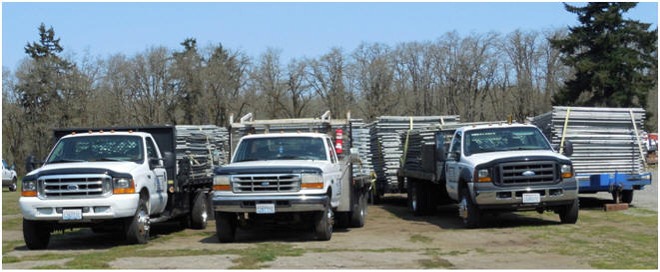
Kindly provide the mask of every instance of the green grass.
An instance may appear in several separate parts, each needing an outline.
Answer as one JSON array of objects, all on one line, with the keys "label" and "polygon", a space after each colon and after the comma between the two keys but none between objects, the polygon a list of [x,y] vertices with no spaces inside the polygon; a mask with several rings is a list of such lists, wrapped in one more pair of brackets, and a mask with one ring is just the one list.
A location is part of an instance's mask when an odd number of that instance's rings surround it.
[{"label": "green grass", "polygon": [[417,234],[415,234],[411,236],[409,240],[414,243],[419,243],[428,244],[432,243],[433,239],[429,237],[423,235]]}]

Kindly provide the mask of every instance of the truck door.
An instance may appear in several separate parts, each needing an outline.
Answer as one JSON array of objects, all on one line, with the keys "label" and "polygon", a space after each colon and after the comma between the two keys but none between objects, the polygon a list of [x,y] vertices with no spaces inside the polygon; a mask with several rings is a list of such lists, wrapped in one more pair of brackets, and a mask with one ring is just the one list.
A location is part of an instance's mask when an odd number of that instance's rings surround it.
[{"label": "truck door", "polygon": [[454,135],[447,156],[445,171],[446,171],[446,187],[448,195],[453,199],[456,200],[458,199],[458,183],[460,176],[461,169],[460,164],[461,149],[462,135],[462,131],[457,130]]},{"label": "truck door", "polygon": [[342,189],[342,182],[341,180],[342,176],[341,167],[338,161],[337,157],[332,141],[328,138],[325,139],[329,157],[332,164],[331,168],[330,173],[328,173],[331,178],[332,182],[332,197],[331,201],[333,208],[339,205],[340,198]]},{"label": "truck door", "polygon": [[[151,193],[150,200],[151,207],[150,211],[158,213],[163,211],[167,202],[167,175],[166,170],[163,165],[163,161],[159,161],[158,166],[152,169],[152,174],[148,176],[149,182],[149,189]],[[156,145],[151,137],[147,137],[147,156],[148,160],[156,158],[162,158],[158,150]]]}]

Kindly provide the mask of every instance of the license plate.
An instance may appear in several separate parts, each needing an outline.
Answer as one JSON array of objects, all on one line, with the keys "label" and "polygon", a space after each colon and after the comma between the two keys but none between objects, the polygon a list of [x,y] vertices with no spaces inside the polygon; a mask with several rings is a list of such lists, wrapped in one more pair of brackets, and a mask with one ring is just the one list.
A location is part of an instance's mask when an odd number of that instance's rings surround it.
[{"label": "license plate", "polygon": [[275,212],[275,204],[273,203],[264,203],[260,204],[256,204],[256,213],[259,214],[274,214]]},{"label": "license plate", "polygon": [[82,211],[79,209],[67,209],[63,210],[63,220],[67,221],[70,220],[82,220]]},{"label": "license plate", "polygon": [[540,203],[540,194],[538,193],[525,193],[522,195],[523,201],[523,203]]}]

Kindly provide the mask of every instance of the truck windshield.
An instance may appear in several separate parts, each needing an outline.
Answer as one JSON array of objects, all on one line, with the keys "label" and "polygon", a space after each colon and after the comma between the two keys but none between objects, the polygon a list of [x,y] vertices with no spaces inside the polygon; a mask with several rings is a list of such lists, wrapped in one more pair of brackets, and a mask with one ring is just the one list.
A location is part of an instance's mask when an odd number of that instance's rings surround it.
[{"label": "truck windshield", "polygon": [[138,136],[103,135],[105,136],[92,136],[65,138],[60,140],[54,148],[46,163],[79,162],[104,161],[130,161],[138,163],[144,160],[142,138]]},{"label": "truck windshield", "polygon": [[464,139],[464,155],[469,156],[475,154],[489,152],[524,150],[547,150],[551,149],[550,145],[538,129],[531,127],[517,127],[513,128],[492,128],[466,131]]},{"label": "truck windshield", "polygon": [[254,161],[265,160],[327,160],[327,156],[322,138],[300,137],[274,137],[272,138],[257,138],[243,139],[236,151],[234,162]]}]

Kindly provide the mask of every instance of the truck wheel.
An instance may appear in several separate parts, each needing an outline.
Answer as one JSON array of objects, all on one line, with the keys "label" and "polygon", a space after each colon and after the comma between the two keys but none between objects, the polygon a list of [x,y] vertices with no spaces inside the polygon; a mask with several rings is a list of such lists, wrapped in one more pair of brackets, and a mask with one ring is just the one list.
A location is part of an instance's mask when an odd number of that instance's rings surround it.
[{"label": "truck wheel", "polygon": [[195,197],[191,213],[191,229],[205,229],[207,225],[208,217],[207,197],[205,192],[199,192]]},{"label": "truck wheel", "polygon": [[469,192],[467,188],[462,188],[460,191],[460,200],[458,206],[459,212],[459,216],[463,219],[464,225],[468,228],[477,228],[480,226],[481,222],[482,213],[476,205],[472,201],[469,195]]},{"label": "truck wheel", "polygon": [[126,238],[129,244],[146,244],[149,238],[150,222],[149,212],[147,206],[146,200],[141,198],[138,203],[138,208],[134,216],[126,220]]},{"label": "truck wheel", "polygon": [[9,191],[13,192],[17,190],[17,179],[15,176],[12,180],[12,182],[9,186],[9,188],[8,186]]},{"label": "truck wheel", "polygon": [[39,249],[43,249],[47,248],[51,234],[50,229],[48,226],[40,222],[23,219],[23,234],[26,245],[29,249],[34,250]]},{"label": "truck wheel", "polygon": [[409,208],[415,216],[420,216],[425,215],[429,213],[429,191],[425,189],[424,184],[416,180],[409,180],[408,197]]},{"label": "truck wheel", "polygon": [[351,214],[350,226],[356,228],[360,228],[364,226],[366,214],[367,214],[367,203],[366,196],[363,194],[359,194],[357,202]]},{"label": "truck wheel", "polygon": [[331,205],[330,206],[329,200],[324,211],[317,213],[315,221],[315,232],[317,239],[323,241],[327,241],[331,239],[333,230],[333,214]]},{"label": "truck wheel", "polygon": [[629,204],[633,201],[633,195],[634,191],[632,190],[623,190],[621,193],[621,202]]},{"label": "truck wheel", "polygon": [[215,215],[216,225],[216,229],[217,235],[219,242],[224,243],[229,243],[235,241],[235,234],[237,225],[237,221],[235,213],[220,212],[216,212]]},{"label": "truck wheel", "polygon": [[575,199],[571,204],[567,205],[561,209],[559,214],[561,223],[566,224],[574,224],[577,222],[579,209],[579,199]]}]

